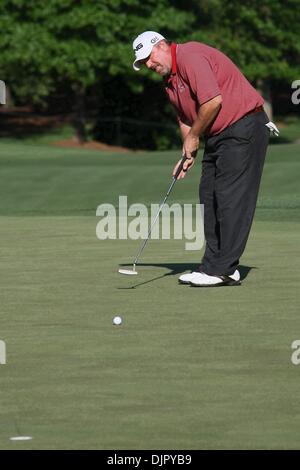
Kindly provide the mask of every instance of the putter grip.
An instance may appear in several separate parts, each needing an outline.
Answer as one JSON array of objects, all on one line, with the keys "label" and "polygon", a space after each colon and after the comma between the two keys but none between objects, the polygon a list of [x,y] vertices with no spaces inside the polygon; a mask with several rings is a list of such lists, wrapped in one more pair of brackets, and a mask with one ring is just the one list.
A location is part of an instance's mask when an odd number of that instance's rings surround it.
[{"label": "putter grip", "polygon": [[183,168],[183,165],[187,159],[188,158],[184,155],[182,158],[181,162],[174,176],[174,179],[178,180],[177,179]]}]

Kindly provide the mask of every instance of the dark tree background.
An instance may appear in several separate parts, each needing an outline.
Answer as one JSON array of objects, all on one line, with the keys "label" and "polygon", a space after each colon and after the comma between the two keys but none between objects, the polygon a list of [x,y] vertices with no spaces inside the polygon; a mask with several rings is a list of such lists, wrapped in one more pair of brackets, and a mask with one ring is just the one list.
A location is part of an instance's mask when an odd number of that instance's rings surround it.
[{"label": "dark tree background", "polygon": [[173,1],[161,0],[64,0],[0,0],[1,29],[0,44],[0,78],[7,83],[12,100],[17,105],[29,105],[36,112],[68,116],[74,127],[78,140],[83,141],[92,137],[108,143],[120,144],[134,148],[156,148],[165,149],[178,146],[179,138],[173,113],[162,90],[160,79],[146,70],[135,73],[132,68],[133,54],[131,44],[136,35],[145,30],[157,30],[170,39],[179,42],[198,40],[219,48],[233,59],[253,84],[259,88],[269,103],[270,114],[275,91],[289,88],[292,81],[300,77],[300,40],[299,33],[300,13],[299,0],[253,0],[249,1],[195,0]]}]

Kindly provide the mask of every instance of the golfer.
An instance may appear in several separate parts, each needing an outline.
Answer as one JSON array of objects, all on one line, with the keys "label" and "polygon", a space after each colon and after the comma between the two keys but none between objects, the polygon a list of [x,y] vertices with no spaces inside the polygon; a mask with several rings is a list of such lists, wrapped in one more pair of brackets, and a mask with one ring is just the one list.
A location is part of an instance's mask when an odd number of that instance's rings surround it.
[{"label": "golfer", "polygon": [[[200,138],[204,139],[205,147],[202,164],[202,172],[199,191],[200,203],[204,205],[204,229],[206,244],[204,255],[197,271],[179,276],[179,282],[195,286],[208,287],[224,285],[231,286],[240,284],[239,260],[245,248],[253,220],[270,131],[266,124],[270,121],[263,109],[264,100],[251,85],[233,62],[219,50],[199,42],[189,42],[182,44],[171,43],[160,34],[152,31],[146,31],[138,36],[133,43],[135,58],[133,67],[137,72],[143,65],[164,77],[164,86],[169,99],[175,110],[183,141],[182,154],[188,157],[178,178],[183,178],[188,170],[193,166],[199,147]],[[174,168],[174,174],[180,162]]]}]

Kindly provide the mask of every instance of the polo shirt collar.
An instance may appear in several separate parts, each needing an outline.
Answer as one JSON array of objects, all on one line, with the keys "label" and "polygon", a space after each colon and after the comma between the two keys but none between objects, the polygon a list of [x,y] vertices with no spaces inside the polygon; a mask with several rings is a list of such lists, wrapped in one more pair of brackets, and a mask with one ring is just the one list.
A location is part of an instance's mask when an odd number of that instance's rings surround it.
[{"label": "polo shirt collar", "polygon": [[177,66],[176,55],[177,45],[176,43],[172,43],[171,46],[172,65],[171,75],[173,75],[177,73]]},{"label": "polo shirt collar", "polygon": [[172,82],[173,77],[177,74],[177,66],[176,55],[177,45],[176,43],[172,43],[170,47],[172,47],[171,48],[172,68],[170,74],[166,77],[164,77],[164,82],[166,87],[170,86]]}]

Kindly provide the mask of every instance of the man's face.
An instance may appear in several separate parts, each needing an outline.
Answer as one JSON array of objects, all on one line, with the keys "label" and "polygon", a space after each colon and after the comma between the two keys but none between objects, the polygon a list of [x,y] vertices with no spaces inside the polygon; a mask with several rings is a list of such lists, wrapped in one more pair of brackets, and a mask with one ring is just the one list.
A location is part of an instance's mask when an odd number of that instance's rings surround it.
[{"label": "man's face", "polygon": [[171,49],[169,45],[163,41],[161,42],[154,46],[151,53],[149,57],[146,58],[143,62],[146,66],[148,68],[154,71],[162,76],[170,75],[172,68],[172,62]]}]

